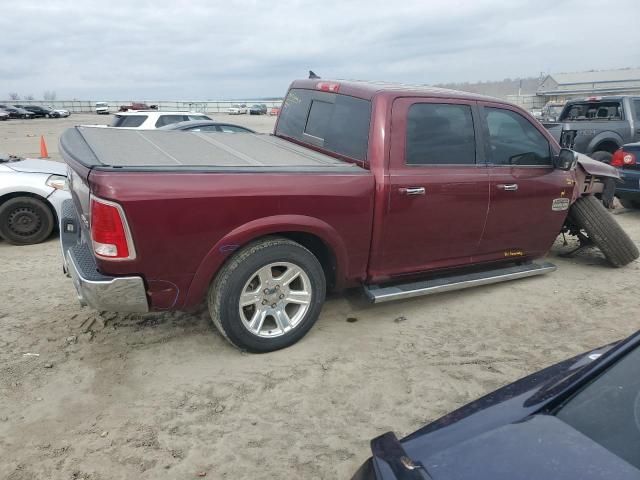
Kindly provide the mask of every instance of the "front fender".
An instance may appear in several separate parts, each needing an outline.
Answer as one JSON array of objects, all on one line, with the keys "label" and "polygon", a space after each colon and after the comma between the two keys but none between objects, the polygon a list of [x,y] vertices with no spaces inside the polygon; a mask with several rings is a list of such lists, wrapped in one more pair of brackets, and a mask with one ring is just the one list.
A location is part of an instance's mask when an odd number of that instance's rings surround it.
[{"label": "front fender", "polygon": [[624,141],[621,135],[614,131],[603,131],[594,136],[589,143],[586,150],[586,153],[592,153],[596,151],[596,147],[601,143],[607,141],[617,143],[618,147],[624,144]]},{"label": "front fender", "polygon": [[340,236],[332,226],[317,218],[300,215],[276,215],[255,220],[238,227],[226,235],[213,246],[204,258],[197,269],[190,286],[184,306],[190,308],[202,302],[210,283],[223,264],[232,253],[250,242],[261,237],[281,233],[303,232],[317,236],[330,248],[335,257],[336,263],[336,278],[339,283],[344,276],[348,258],[346,247]]},{"label": "front fender", "polygon": [[577,168],[584,170],[587,174],[599,177],[603,177],[612,178],[618,180],[620,179],[620,175],[617,169],[603,162],[597,161],[583,154],[577,153]]}]

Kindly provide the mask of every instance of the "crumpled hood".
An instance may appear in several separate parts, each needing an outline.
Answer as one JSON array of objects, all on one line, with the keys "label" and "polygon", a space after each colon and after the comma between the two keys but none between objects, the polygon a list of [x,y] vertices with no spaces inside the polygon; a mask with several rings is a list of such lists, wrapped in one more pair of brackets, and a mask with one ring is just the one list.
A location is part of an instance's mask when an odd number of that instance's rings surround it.
[{"label": "crumpled hood", "polygon": [[4,165],[18,172],[33,173],[43,173],[67,176],[67,169],[65,163],[47,160],[35,159],[26,159],[15,162],[4,163]]},{"label": "crumpled hood", "polygon": [[578,156],[578,163],[589,175],[608,177],[619,179],[620,175],[617,169],[605,163],[595,160],[591,158],[586,155],[576,152]]}]

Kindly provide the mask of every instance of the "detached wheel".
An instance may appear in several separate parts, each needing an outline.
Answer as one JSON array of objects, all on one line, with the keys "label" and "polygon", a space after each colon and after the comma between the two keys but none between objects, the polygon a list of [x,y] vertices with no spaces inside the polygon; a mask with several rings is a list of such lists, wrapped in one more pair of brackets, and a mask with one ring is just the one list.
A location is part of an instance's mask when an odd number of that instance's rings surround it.
[{"label": "detached wheel", "polygon": [[318,318],[325,298],[326,284],[323,269],[316,257],[302,245],[284,238],[270,237],[248,245],[231,257],[218,274],[208,291],[208,308],[214,324],[226,339],[240,349],[256,353],[269,352],[287,347],[297,342],[308,332]]},{"label": "detached wheel", "polygon": [[16,245],[24,245],[40,243],[50,236],[54,226],[54,218],[52,213],[47,204],[37,198],[29,197],[14,197],[0,205],[0,235],[9,242]]},{"label": "detached wheel", "polygon": [[594,244],[600,249],[606,258],[613,266],[618,267],[624,266],[638,258],[639,254],[638,248],[609,212],[605,208],[598,199],[593,196],[586,196],[578,199],[571,207],[569,213],[569,220],[574,224],[585,231]]},{"label": "detached wheel", "polygon": [[610,164],[613,156],[612,154],[606,151],[596,151],[590,155],[591,158],[598,161],[608,164]]}]

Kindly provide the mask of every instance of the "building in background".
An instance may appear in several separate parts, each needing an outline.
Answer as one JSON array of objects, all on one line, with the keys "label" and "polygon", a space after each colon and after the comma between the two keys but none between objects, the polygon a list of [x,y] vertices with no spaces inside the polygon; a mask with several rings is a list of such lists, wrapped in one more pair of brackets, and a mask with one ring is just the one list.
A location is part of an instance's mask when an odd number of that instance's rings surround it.
[{"label": "building in background", "polygon": [[627,68],[629,69],[606,70],[571,73],[550,74],[545,77],[535,94],[544,100],[544,105],[548,102],[564,102],[570,99],[592,96],[619,95],[640,95],[640,68]]}]

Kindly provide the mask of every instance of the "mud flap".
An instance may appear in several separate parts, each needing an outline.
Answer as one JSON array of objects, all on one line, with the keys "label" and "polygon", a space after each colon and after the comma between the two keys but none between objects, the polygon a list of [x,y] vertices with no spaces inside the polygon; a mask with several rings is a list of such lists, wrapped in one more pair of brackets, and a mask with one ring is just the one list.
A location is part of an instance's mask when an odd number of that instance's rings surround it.
[{"label": "mud flap", "polygon": [[616,188],[616,179],[608,177],[604,177],[602,180],[604,187],[601,197],[602,202],[605,207],[609,209],[613,207],[613,200]]}]

